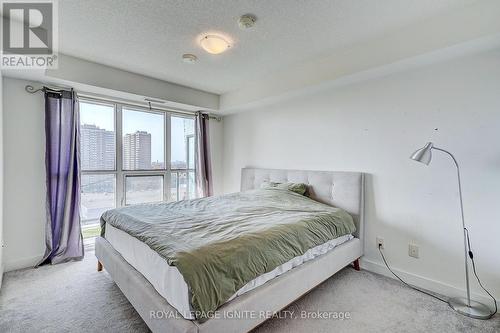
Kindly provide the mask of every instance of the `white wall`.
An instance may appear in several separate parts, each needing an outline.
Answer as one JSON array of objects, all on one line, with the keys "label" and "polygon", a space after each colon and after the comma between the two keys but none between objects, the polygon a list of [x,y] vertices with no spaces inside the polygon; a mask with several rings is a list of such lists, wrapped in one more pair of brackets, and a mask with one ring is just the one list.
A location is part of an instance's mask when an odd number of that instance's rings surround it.
[{"label": "white wall", "polygon": [[223,194],[223,129],[224,123],[223,118],[220,121],[210,120],[209,124],[210,124],[209,128],[211,155],[212,169],[213,187],[214,195],[219,195]]},{"label": "white wall", "polygon": [[4,127],[4,207],[4,262],[6,271],[30,266],[35,264],[42,256],[44,252],[45,200],[45,170],[44,159],[45,149],[44,120],[44,103],[43,94],[29,94],[24,91],[24,86],[29,83],[26,81],[4,78],[3,93]]},{"label": "white wall", "polygon": [[3,120],[3,100],[2,87],[3,81],[2,74],[0,71],[0,288],[1,288],[4,269],[3,262],[3,243],[4,245],[3,238],[3,198],[4,200],[3,193],[3,128],[2,124]]},{"label": "white wall", "polygon": [[[363,171],[369,174],[367,189],[365,257],[363,263],[365,268],[385,273],[375,243],[376,236],[384,237],[388,261],[413,283],[449,294],[460,292],[464,289],[463,248],[455,170],[451,160],[435,152],[433,163],[428,167],[410,160],[409,155],[429,140],[455,153],[462,166],[465,210],[479,273],[484,283],[500,299],[500,246],[498,240],[500,233],[500,212],[496,209],[500,196],[500,49],[342,87],[332,88],[293,98],[246,112],[224,117],[224,192],[239,191],[241,168],[246,166],[295,169]],[[420,259],[410,258],[407,253],[410,240],[420,245]],[[479,292],[478,284],[473,281],[473,291]]]},{"label": "white wall", "polygon": [[[4,78],[3,94],[4,126],[5,185],[4,208],[4,257],[5,271],[28,267],[35,264],[42,257],[45,247],[44,242],[45,210],[45,165],[44,104],[43,93],[27,94],[24,89],[26,84],[33,84],[33,82],[9,78]],[[211,146],[214,169],[214,175],[217,180],[214,187],[217,194],[222,192],[221,172],[222,136],[222,124],[212,120],[210,128],[211,132]]]}]

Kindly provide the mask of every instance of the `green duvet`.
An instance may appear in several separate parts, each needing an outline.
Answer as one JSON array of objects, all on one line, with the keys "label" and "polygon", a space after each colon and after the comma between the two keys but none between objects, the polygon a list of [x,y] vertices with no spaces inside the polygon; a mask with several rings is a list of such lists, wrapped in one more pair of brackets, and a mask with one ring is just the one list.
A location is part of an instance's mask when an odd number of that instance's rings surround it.
[{"label": "green duvet", "polygon": [[191,294],[191,305],[196,312],[198,319],[202,319],[223,304],[242,287],[255,278],[298,256],[302,255],[309,249],[322,244],[332,239],[355,232],[355,227],[351,216],[343,210],[319,203],[299,194],[286,190],[272,188],[255,190],[214,197],[168,203],[148,204],[132,206],[111,210],[104,213],[101,218],[104,233],[105,224],[108,223],[145,243],[167,261],[169,265],[176,266],[187,284]]}]

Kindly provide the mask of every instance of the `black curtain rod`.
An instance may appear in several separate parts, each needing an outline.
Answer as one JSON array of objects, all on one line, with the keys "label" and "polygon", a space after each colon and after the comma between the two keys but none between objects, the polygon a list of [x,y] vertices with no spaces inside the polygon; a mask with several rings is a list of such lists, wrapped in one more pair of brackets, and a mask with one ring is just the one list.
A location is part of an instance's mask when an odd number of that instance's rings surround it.
[{"label": "black curtain rod", "polygon": [[[53,93],[61,94],[65,91],[70,90],[74,90],[71,88],[61,88],[63,87],[51,88],[46,86],[42,86],[41,88],[36,89],[31,85],[26,85],[25,87],[25,91],[31,94],[33,94],[41,91],[46,92],[44,91],[49,91]],[[183,112],[179,111],[165,109],[165,110],[160,109],[160,110],[169,112],[173,113],[186,114],[194,114],[197,112],[191,112],[187,111]],[[214,120],[221,121],[222,117],[210,114],[208,114],[209,118]],[[86,96],[84,94],[83,98],[99,100],[107,100],[103,98],[97,98]],[[147,101],[150,109],[155,109],[151,107],[151,101]],[[126,102],[114,101],[115,102],[123,104],[127,104]]]},{"label": "black curtain rod", "polygon": [[46,86],[42,86],[41,88],[36,89],[31,85],[26,85],[25,87],[25,91],[31,94],[33,94],[42,91],[49,91],[53,93],[62,93],[67,90],[63,88],[58,89],[52,88]]}]

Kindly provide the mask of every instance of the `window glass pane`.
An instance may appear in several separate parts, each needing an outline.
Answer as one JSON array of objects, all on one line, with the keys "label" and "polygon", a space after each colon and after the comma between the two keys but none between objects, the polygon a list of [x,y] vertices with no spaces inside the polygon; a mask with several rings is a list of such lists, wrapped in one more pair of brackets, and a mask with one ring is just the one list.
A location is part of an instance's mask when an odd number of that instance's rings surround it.
[{"label": "window glass pane", "polygon": [[164,113],[155,113],[132,110],[123,108],[123,119],[122,123],[123,129],[123,170],[140,170],[161,169],[165,169],[165,156],[164,152],[165,142]]},{"label": "window glass pane", "polygon": [[80,208],[81,212],[82,226],[90,224],[95,224],[96,222],[104,211],[115,208],[115,175],[111,174],[112,175],[81,175],[81,206]]},{"label": "window glass pane", "polygon": [[191,135],[187,137],[188,147],[188,168],[191,169],[195,169],[195,144],[194,135]]},{"label": "window glass pane", "polygon": [[185,171],[181,171],[179,172],[178,173],[178,200],[185,200],[189,199],[188,193],[188,189],[187,172]]},{"label": "window glass pane", "polygon": [[82,230],[81,228],[83,239],[96,238],[94,237],[100,236],[101,232],[101,228],[100,225],[96,219],[96,224],[88,225],[82,225]]},{"label": "window glass pane", "polygon": [[[171,116],[171,169],[186,169],[190,165],[194,166],[194,138],[191,143],[193,147],[192,152],[189,151],[189,138],[194,136],[194,118],[186,118]],[[188,159],[192,156],[192,160]]]},{"label": "window glass pane", "polygon": [[195,172],[193,171],[189,171],[188,178],[188,182],[189,198],[192,199],[196,198],[196,191],[195,176]]},{"label": "window glass pane", "polygon": [[115,170],[115,133],[114,106],[108,105],[95,104],[84,102],[80,102],[80,146],[81,170]]},{"label": "window glass pane", "polygon": [[172,172],[171,175],[170,195],[170,200],[173,201],[177,201],[178,199],[177,184],[178,186],[178,175],[176,172]]},{"label": "window glass pane", "polygon": [[126,205],[139,204],[139,203],[158,202],[163,201],[163,176],[126,176]]}]

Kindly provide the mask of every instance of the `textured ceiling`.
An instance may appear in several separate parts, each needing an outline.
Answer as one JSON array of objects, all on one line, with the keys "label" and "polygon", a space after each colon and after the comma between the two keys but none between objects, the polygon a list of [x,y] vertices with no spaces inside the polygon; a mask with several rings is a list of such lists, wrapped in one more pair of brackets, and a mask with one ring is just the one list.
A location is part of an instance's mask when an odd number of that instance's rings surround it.
[{"label": "textured ceiling", "polygon": [[[239,89],[248,81],[253,81],[301,62],[334,53],[353,44],[362,42],[437,14],[476,1],[472,0],[301,0],[84,0],[59,0],[60,52],[107,65],[211,92],[222,93]],[[217,56],[207,54],[197,44],[200,34],[208,32],[220,32],[233,41],[233,47],[226,52]],[[246,13],[253,13],[259,18],[256,25],[252,30],[243,31],[238,28],[237,21],[239,16]],[[182,53],[194,53],[200,58],[196,64],[187,64],[181,61]]]}]

